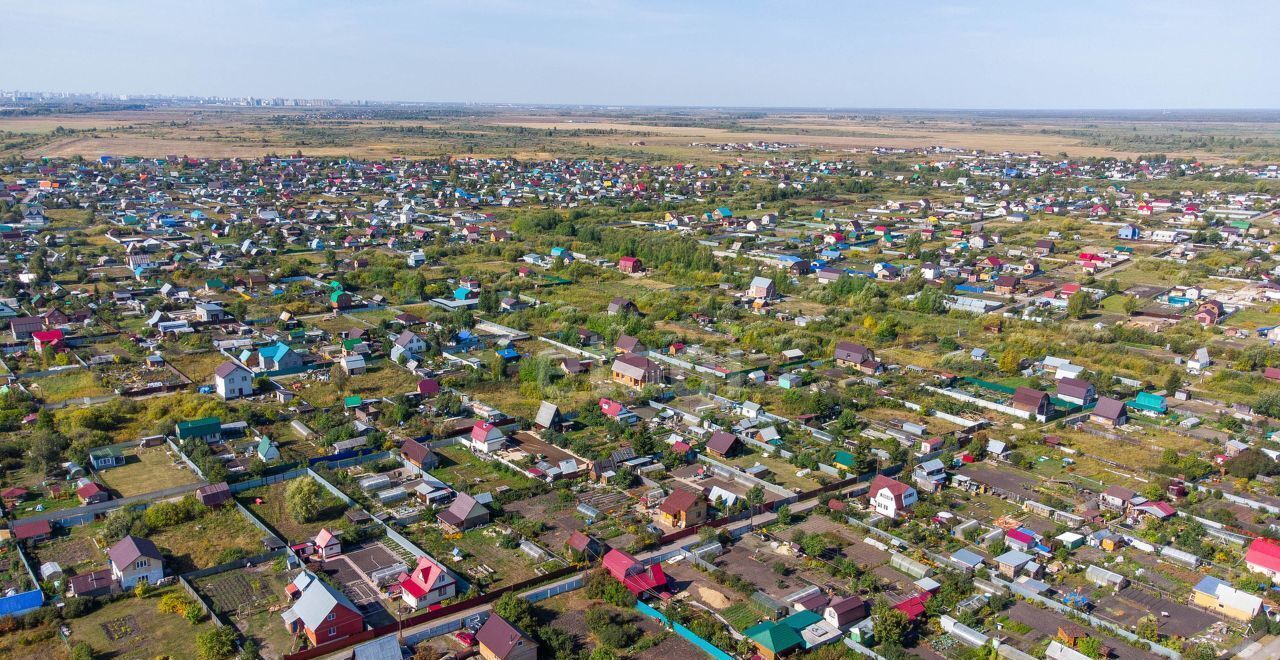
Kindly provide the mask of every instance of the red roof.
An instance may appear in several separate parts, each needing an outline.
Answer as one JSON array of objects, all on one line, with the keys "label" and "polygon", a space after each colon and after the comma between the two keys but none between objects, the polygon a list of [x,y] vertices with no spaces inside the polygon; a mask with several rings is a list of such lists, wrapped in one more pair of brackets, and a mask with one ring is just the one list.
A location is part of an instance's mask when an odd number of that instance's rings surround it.
[{"label": "red roof", "polygon": [[925,592],[920,594],[892,606],[907,615],[908,620],[914,620],[925,612],[925,604],[931,596],[930,592]]},{"label": "red roof", "polygon": [[613,577],[621,582],[634,594],[639,595],[643,592],[663,590],[666,584],[666,578],[660,562],[646,568],[631,556],[619,550],[614,549],[605,555],[603,562],[604,567]]},{"label": "red roof", "polygon": [[879,474],[874,477],[870,487],[869,493],[872,498],[882,489],[888,489],[895,497],[900,498],[910,489],[910,486],[885,475]]},{"label": "red roof", "polygon": [[26,522],[15,522],[12,527],[15,537],[19,540],[23,540],[40,536],[51,535],[52,529],[50,522],[44,519]]},{"label": "red roof", "polygon": [[1280,542],[1264,538],[1257,538],[1252,542],[1247,551],[1245,559],[1247,564],[1260,567],[1275,572],[1280,572]]},{"label": "red roof", "polygon": [[103,492],[105,492],[101,486],[93,482],[89,482],[77,489],[77,494],[83,498],[88,498]]},{"label": "red roof", "polygon": [[1017,529],[1008,531],[1005,537],[1027,545],[1034,543],[1035,539],[1029,534]]},{"label": "red roof", "polygon": [[63,338],[63,331],[55,329],[54,330],[38,331],[32,333],[32,337],[37,341],[44,343],[57,341]]},{"label": "red roof", "polygon": [[601,410],[606,416],[615,417],[622,413],[624,409],[621,403],[612,400],[607,398],[600,398],[599,405]]}]

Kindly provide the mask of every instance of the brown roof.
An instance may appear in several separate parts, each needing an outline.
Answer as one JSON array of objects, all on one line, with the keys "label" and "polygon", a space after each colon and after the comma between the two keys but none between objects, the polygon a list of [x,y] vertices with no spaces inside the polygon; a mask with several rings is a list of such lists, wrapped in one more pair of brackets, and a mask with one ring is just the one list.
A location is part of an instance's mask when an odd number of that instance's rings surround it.
[{"label": "brown roof", "polygon": [[1016,406],[1021,405],[1035,407],[1039,407],[1044,399],[1048,396],[1045,392],[1032,388],[1021,386],[1016,389],[1012,398],[1012,403]]},{"label": "brown roof", "polygon": [[402,445],[400,450],[403,457],[420,466],[427,462],[431,453],[431,449],[427,446],[412,439],[408,439]]},{"label": "brown roof", "polygon": [[524,644],[533,644],[534,642],[516,627],[497,614],[491,614],[486,622],[476,633],[476,642],[499,658],[505,658],[515,649]]},{"label": "brown roof", "polygon": [[676,488],[664,500],[659,508],[660,511],[669,515],[676,515],[687,511],[695,505],[702,496],[686,489]]}]

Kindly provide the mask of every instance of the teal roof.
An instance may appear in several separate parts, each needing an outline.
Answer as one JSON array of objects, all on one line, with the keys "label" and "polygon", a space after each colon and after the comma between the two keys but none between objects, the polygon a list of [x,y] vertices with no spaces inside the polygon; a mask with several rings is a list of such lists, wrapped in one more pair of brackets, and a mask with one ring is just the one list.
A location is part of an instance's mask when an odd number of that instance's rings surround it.
[{"label": "teal roof", "polygon": [[778,623],[799,631],[824,619],[816,612],[809,610],[803,610],[781,619]]},{"label": "teal roof", "polygon": [[281,342],[277,342],[276,344],[259,349],[259,355],[263,358],[278,362],[282,357],[290,351],[289,346]]},{"label": "teal roof", "polygon": [[1167,409],[1165,397],[1147,392],[1139,392],[1130,405],[1138,409],[1161,413],[1164,413]]},{"label": "teal roof", "polygon": [[854,463],[854,456],[849,452],[841,451],[837,451],[834,456],[834,462],[840,465],[847,466],[852,466]]},{"label": "teal roof", "polygon": [[179,439],[184,439],[194,437],[202,437],[212,435],[221,431],[221,420],[217,417],[208,417],[199,419],[180,422],[176,425],[176,432]]},{"label": "teal roof", "polygon": [[344,398],[344,406],[348,408],[361,406],[363,403],[362,397],[358,395],[353,395]]},{"label": "teal roof", "polygon": [[785,652],[803,644],[803,640],[797,631],[790,626],[777,622],[766,622],[747,629],[744,634],[762,647],[776,654]]}]

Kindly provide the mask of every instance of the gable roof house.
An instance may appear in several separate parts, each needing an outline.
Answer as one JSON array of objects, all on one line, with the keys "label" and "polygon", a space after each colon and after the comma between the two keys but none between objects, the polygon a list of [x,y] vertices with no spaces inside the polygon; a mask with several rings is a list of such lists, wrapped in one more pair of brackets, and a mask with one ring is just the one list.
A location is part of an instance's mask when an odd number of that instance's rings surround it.
[{"label": "gable roof house", "polygon": [[1280,584],[1280,541],[1264,538],[1256,538],[1251,543],[1245,555],[1245,561],[1246,567],[1249,571],[1265,575],[1274,583]]},{"label": "gable roof house", "polygon": [[253,391],[253,376],[250,371],[232,361],[228,360],[220,364],[214,371],[215,388],[218,395],[225,400],[251,395]]},{"label": "gable roof house", "polygon": [[604,555],[602,562],[603,568],[635,595],[665,591],[667,580],[660,562],[647,567],[630,555],[620,550],[613,549]]},{"label": "gable roof house", "polygon": [[413,439],[408,439],[401,445],[400,450],[401,456],[404,462],[420,471],[423,470],[434,468],[438,461],[435,453],[431,450],[430,446]]},{"label": "gable roof house", "polygon": [[843,341],[836,345],[834,356],[837,366],[844,367],[853,367],[865,373],[872,374],[878,373],[881,369],[881,363],[877,360],[873,351],[867,347],[853,342]]},{"label": "gable roof house", "polygon": [[428,556],[417,557],[417,563],[412,572],[402,572],[397,580],[402,600],[412,608],[416,609],[429,606],[456,596],[457,581],[440,563]]},{"label": "gable roof house", "polygon": [[706,521],[707,517],[707,503],[703,494],[680,488],[676,488],[665,498],[659,507],[659,511],[662,521],[668,526],[681,529],[698,525]]},{"label": "gable roof house", "polygon": [[108,556],[113,579],[119,582],[122,588],[131,589],[139,582],[144,582],[154,585],[164,578],[164,569],[163,558],[159,550],[151,540],[131,535],[127,535],[108,549]]},{"label": "gable roof house", "polygon": [[297,598],[292,607],[282,613],[282,618],[292,634],[305,634],[314,647],[361,632],[364,628],[364,620],[359,610],[346,595],[318,578],[309,571],[302,571],[287,588],[287,592]]},{"label": "gable roof house", "polygon": [[914,488],[885,475],[877,474],[872,480],[868,494],[869,500],[876,512],[880,515],[893,519],[898,517],[917,502],[918,496]]},{"label": "gable roof house", "polygon": [[501,429],[491,422],[483,420],[478,420],[474,424],[468,437],[473,450],[487,453],[491,453],[501,448],[507,438]]},{"label": "gable roof house", "polygon": [[1090,415],[1090,421],[1111,428],[1128,424],[1126,402],[1109,397],[1100,397]]},{"label": "gable roof house", "polygon": [[612,377],[614,381],[626,384],[632,387],[640,388],[647,384],[662,382],[662,371],[658,364],[644,357],[631,353],[627,353],[616,358],[612,366]]},{"label": "gable roof house", "polygon": [[1087,405],[1096,399],[1096,391],[1093,385],[1085,380],[1077,378],[1064,378],[1057,381],[1056,396],[1060,399],[1080,405]]},{"label": "gable roof house", "polygon": [[464,531],[485,524],[489,521],[490,512],[472,496],[466,493],[459,492],[454,500],[446,510],[438,514],[437,518],[442,525],[457,531]]},{"label": "gable roof house", "polygon": [[536,660],[538,656],[538,645],[532,638],[502,617],[496,614],[490,614],[488,618],[476,633],[475,638],[480,656],[486,660]]},{"label": "gable roof house", "polygon": [[723,458],[731,456],[734,453],[741,447],[742,443],[734,434],[724,431],[714,431],[706,445],[708,452],[715,456]]},{"label": "gable roof house", "polygon": [[1019,386],[1015,391],[1010,401],[1012,408],[1032,414],[1043,422],[1053,408],[1048,393],[1029,387]]}]

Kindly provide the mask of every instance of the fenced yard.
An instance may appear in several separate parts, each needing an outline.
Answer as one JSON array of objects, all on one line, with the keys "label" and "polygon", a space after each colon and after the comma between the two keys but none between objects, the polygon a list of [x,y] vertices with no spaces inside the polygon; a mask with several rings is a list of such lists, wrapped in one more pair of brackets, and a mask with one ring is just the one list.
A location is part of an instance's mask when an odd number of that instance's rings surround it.
[{"label": "fenced yard", "polygon": [[199,481],[199,477],[182,463],[171,458],[165,446],[124,450],[126,461],[125,465],[105,469],[98,472],[100,479],[105,486],[119,494],[119,497],[130,497],[188,484]]}]

